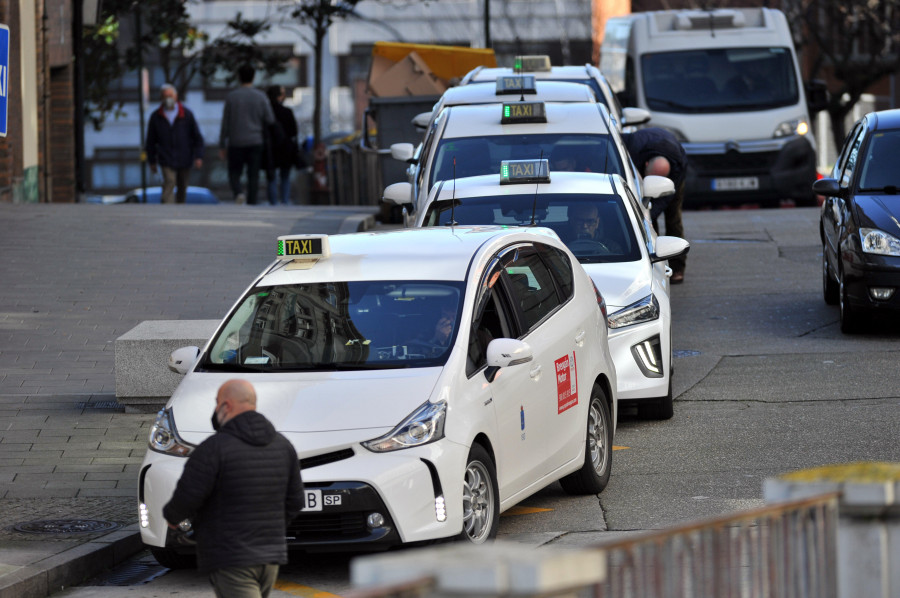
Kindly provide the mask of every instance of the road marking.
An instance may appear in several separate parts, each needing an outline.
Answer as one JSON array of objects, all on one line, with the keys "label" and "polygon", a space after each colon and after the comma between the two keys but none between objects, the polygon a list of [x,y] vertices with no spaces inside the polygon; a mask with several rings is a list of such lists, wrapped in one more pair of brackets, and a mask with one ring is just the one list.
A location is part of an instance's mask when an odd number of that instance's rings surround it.
[{"label": "road marking", "polygon": [[614,451],[622,450],[626,450],[630,449],[630,447],[624,446],[618,446],[614,445],[613,448]]},{"label": "road marking", "polygon": [[277,580],[274,586],[275,589],[286,592],[292,595],[299,596],[306,598],[341,598],[341,596],[306,586],[287,581]]},{"label": "road marking", "polygon": [[501,514],[501,516],[511,516],[531,514],[543,512],[553,511],[553,509],[549,508],[526,507],[522,506],[514,506]]}]

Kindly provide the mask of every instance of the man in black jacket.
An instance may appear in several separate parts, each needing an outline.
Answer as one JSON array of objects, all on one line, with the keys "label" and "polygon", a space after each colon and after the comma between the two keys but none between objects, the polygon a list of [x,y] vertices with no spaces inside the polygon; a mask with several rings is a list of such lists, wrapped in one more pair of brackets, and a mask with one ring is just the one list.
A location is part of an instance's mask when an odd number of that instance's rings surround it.
[{"label": "man in black jacket", "polygon": [[[161,106],[152,113],[149,120],[146,144],[148,164],[152,173],[156,174],[159,166],[163,174],[162,203],[185,203],[190,170],[192,166],[201,169],[204,149],[204,139],[192,112],[178,101],[178,93],[175,87],[168,83],[161,86]],[[177,194],[172,194],[177,185]]]},{"label": "man in black jacket", "polygon": [[163,513],[170,527],[176,530],[178,523],[191,518],[197,542],[198,570],[209,573],[210,580],[219,598],[267,597],[277,578],[279,565],[287,563],[286,525],[303,507],[303,488],[297,455],[289,441],[279,433],[267,419],[256,411],[256,396],[252,385],[244,380],[229,380],[222,385],[217,394],[212,426],[218,431],[198,446],[190,456],[170,502],[164,506]]},{"label": "man in black jacket", "polygon": [[[657,221],[659,215],[664,214],[666,235],[684,238],[684,231],[682,219],[682,209],[685,179],[687,172],[687,156],[681,144],[674,134],[665,129],[657,127],[647,127],[622,136],[632,161],[643,176],[653,175],[669,177],[673,182],[676,190],[674,195],[653,200],[650,215],[654,228],[659,232]],[[686,258],[682,256],[669,260],[673,273],[671,279],[672,284],[683,283]]]}]

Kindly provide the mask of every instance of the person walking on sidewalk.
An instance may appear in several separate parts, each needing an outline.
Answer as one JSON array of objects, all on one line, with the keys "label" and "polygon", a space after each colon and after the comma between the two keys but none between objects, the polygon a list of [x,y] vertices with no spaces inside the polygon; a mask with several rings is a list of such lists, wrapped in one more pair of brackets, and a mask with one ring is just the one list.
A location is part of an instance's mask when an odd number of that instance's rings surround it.
[{"label": "person walking on sidewalk", "polygon": [[171,500],[163,507],[163,514],[171,529],[186,519],[191,519],[197,543],[198,570],[207,573],[218,598],[268,597],[276,580],[280,564],[287,564],[286,527],[304,505],[303,487],[297,454],[289,441],[262,415],[256,411],[256,395],[253,386],[246,380],[234,379],[221,384],[216,397],[216,407],[212,417],[215,433],[198,446],[189,457]]},{"label": "person walking on sidewalk", "polygon": [[[254,88],[255,68],[249,64],[239,66],[238,73],[239,87],[229,92],[226,97],[220,131],[220,159],[227,159],[229,183],[236,203],[256,204],[259,184],[259,172],[262,160],[267,130],[275,121],[270,102],[262,91]],[[241,179],[245,166],[247,171],[247,186],[246,193],[242,190]]]},{"label": "person walking on sidewalk", "polygon": [[[185,203],[189,176],[191,167],[201,169],[204,146],[204,139],[192,112],[179,102],[177,89],[167,82],[160,88],[161,104],[150,116],[146,141],[147,157],[151,173],[155,174],[161,169],[163,179],[161,203]],[[177,193],[172,192],[177,188]]]},{"label": "person walking on sidewalk", "polygon": [[[657,127],[647,127],[622,136],[626,147],[633,162],[643,176],[655,175],[668,177],[673,181],[676,194],[654,200],[651,206],[650,217],[655,230],[659,233],[657,220],[660,214],[664,214],[666,235],[684,238],[682,215],[685,182],[687,171],[687,156],[681,144],[674,134],[665,129]],[[672,284],[683,283],[687,257],[681,256],[668,260],[673,272],[671,279]]]},{"label": "person walking on sidewalk", "polygon": [[272,133],[269,137],[267,166],[268,200],[273,205],[284,204],[291,205],[291,170],[298,158],[299,148],[297,139],[298,131],[297,123],[292,110],[283,105],[286,95],[285,88],[280,85],[272,85],[266,91],[272,107],[276,122],[271,128]]}]

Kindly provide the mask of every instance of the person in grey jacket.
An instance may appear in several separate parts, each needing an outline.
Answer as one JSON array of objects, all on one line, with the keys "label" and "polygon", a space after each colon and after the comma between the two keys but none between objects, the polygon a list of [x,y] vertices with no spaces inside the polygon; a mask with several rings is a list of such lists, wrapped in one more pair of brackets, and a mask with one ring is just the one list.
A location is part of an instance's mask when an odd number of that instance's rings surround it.
[{"label": "person in grey jacket", "polygon": [[208,438],[191,453],[171,499],[163,508],[163,514],[173,531],[186,519],[191,519],[197,543],[198,570],[208,573],[218,598],[243,598],[249,596],[268,596],[277,578],[279,565],[287,563],[286,527],[304,506],[303,487],[297,454],[289,441],[262,415],[256,411],[256,396],[252,385],[246,380],[233,379],[224,383],[217,393],[213,424],[217,432]]},{"label": "person in grey jacket", "polygon": [[[256,71],[252,65],[244,64],[239,67],[238,72],[239,87],[229,92],[226,97],[221,124],[219,145],[221,159],[227,159],[229,183],[236,203],[256,204],[259,184],[259,173],[268,129],[275,121],[274,114],[266,94],[252,86]],[[247,186],[246,193],[242,190],[241,179],[245,165],[247,170]]]}]

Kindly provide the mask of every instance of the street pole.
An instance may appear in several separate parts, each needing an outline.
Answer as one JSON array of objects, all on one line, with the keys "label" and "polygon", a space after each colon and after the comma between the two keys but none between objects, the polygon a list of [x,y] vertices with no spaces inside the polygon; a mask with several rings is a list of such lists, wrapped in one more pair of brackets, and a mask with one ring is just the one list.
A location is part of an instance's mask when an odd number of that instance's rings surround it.
[{"label": "street pole", "polygon": [[138,49],[138,83],[139,119],[140,141],[139,153],[140,159],[141,183],[142,194],[141,197],[141,203],[145,203],[147,199],[146,158],[145,144],[144,113],[143,72],[144,68],[142,44],[141,39],[142,35],[141,26],[141,11],[140,2],[135,2],[136,36],[136,41]]},{"label": "street pole", "polygon": [[83,0],[74,0],[73,5],[72,31],[73,43],[73,51],[75,59],[74,71],[74,100],[75,108],[74,113],[75,173],[75,193],[77,202],[83,201],[86,188],[85,176],[84,111],[84,70],[83,15]]},{"label": "street pole", "polygon": [[484,26],[485,46],[486,49],[490,49],[492,46],[490,30],[490,0],[484,0],[484,11],[483,22]]}]

